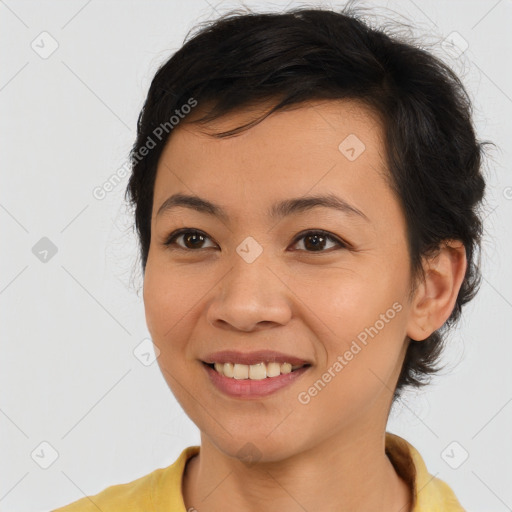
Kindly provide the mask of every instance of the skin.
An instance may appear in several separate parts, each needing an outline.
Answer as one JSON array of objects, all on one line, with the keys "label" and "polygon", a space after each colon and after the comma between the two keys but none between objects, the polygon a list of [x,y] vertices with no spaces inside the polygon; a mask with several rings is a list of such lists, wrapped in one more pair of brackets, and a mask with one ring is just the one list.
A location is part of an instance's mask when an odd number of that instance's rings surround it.
[{"label": "skin", "polygon": [[[243,110],[201,127],[183,121],[173,132],[160,159],[155,182],[151,241],[145,274],[144,297],[147,325],[160,354],[158,359],[163,375],[182,407],[201,432],[201,452],[187,464],[182,487],[186,508],[216,512],[228,508],[241,511],[410,511],[411,493],[385,454],[385,430],[393,394],[407,346],[407,336],[422,341],[445,322],[452,310],[466,269],[465,248],[458,241],[447,241],[437,257],[425,261],[426,280],[418,283],[413,298],[409,296],[411,281],[404,214],[385,180],[384,145],[380,119],[366,107],[351,101],[316,101],[275,113],[239,136],[222,139],[211,137],[208,133],[231,129],[254,118],[261,110]],[[247,401],[222,395],[210,382],[200,360],[210,352],[232,348],[247,351],[271,348],[309,360],[313,365],[297,382],[265,398]],[[333,192],[363,212],[369,220],[321,207],[275,221],[265,216],[268,208],[278,200]],[[307,405],[298,402],[298,394],[308,390],[366,328],[373,324],[396,302],[403,307]],[[157,217],[158,208],[171,195],[178,192],[200,196],[225,208],[230,218],[226,221],[181,206]],[[297,234],[304,230],[325,230],[349,244],[346,248],[329,239],[316,252],[308,236],[296,240]],[[248,235],[254,238],[264,250],[254,262],[248,264],[235,250]],[[184,227],[203,231],[206,236],[203,243],[180,237],[173,248],[162,244],[171,232]],[[352,162],[337,147],[350,134],[355,134],[367,148]],[[237,452],[250,442],[260,457],[255,464],[246,464]]]}]

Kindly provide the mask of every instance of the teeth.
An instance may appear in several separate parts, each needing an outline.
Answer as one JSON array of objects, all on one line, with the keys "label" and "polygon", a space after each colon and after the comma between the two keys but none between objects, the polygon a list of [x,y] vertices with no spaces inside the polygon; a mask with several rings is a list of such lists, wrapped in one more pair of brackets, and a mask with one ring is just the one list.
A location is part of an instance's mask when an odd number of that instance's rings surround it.
[{"label": "teeth", "polygon": [[252,380],[261,380],[266,378],[267,376],[266,366],[265,363],[259,363],[254,365],[250,365],[249,368],[248,377]]},{"label": "teeth", "polygon": [[215,363],[214,366],[215,370],[221,375],[239,380],[261,380],[268,378],[276,377],[282,374],[287,374],[303,366],[304,365],[299,365],[293,366],[289,363],[285,363],[281,364],[276,362],[270,362],[266,364],[261,362],[253,365],[249,365],[228,363]]},{"label": "teeth", "polygon": [[281,371],[280,370],[281,365],[279,363],[275,362],[271,362],[267,364],[267,376],[270,377],[274,377],[279,376]]},{"label": "teeth", "polygon": [[248,379],[249,375],[249,367],[246,365],[238,364],[234,364],[234,378],[240,380],[244,379]]},{"label": "teeth", "polygon": [[292,365],[288,363],[283,363],[281,366],[281,373],[286,374],[291,372],[292,370]]},{"label": "teeth", "polygon": [[234,365],[231,363],[227,363],[223,364],[217,363],[220,368],[221,369],[217,369],[217,364],[216,367],[217,371],[222,375],[232,378],[234,377]]},{"label": "teeth", "polygon": [[214,366],[215,370],[222,375],[224,375],[224,369],[227,365],[227,370],[226,372],[227,376],[233,377],[232,373],[233,367],[234,366],[229,364],[231,363],[223,364],[219,363],[215,363]]}]

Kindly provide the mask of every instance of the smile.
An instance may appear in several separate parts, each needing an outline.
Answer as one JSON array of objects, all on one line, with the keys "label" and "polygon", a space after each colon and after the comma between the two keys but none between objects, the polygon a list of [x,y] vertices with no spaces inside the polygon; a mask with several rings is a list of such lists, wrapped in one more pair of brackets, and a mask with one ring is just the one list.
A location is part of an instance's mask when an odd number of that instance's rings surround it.
[{"label": "smile", "polygon": [[220,363],[210,364],[203,362],[202,365],[214,387],[223,394],[231,398],[246,399],[260,399],[268,396],[290,385],[299,379],[310,369],[311,365],[307,364],[293,368],[289,363],[263,362],[251,365],[226,363]]},{"label": "smile", "polygon": [[219,374],[225,377],[240,380],[262,380],[268,378],[274,378],[284,374],[288,374],[298,369],[308,365],[292,365],[289,363],[267,362],[269,363],[262,362],[250,365],[226,362],[228,363],[216,363],[208,365],[212,368]]}]

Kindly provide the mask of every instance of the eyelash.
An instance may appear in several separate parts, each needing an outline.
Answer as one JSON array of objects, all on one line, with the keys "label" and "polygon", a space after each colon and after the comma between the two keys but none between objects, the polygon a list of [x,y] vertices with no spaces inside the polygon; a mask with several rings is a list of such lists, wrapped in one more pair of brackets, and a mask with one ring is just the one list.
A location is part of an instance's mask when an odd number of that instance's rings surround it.
[{"label": "eyelash", "polygon": [[[187,234],[192,234],[201,235],[206,238],[211,239],[203,232],[196,229],[186,228],[182,228],[170,234],[163,243],[164,246],[169,247],[174,245],[173,249],[184,250],[184,251],[195,252],[202,250],[208,249],[210,248],[204,248],[192,249],[176,245],[176,239],[181,236]],[[315,235],[319,235],[336,243],[341,248],[349,248],[349,245],[330,233],[321,229],[317,230],[310,230],[302,232],[294,239],[293,244],[294,245],[307,236]],[[326,250],[312,251],[302,250],[310,254],[331,252],[332,247]]]}]

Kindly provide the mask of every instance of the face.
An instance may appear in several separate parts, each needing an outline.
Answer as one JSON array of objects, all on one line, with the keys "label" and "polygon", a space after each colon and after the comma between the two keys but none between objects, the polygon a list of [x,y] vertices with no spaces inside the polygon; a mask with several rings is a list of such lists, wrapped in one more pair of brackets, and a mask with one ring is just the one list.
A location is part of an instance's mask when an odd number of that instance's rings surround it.
[{"label": "face", "polygon": [[[375,114],[353,101],[308,102],[288,111],[275,113],[242,134],[222,139],[211,137],[207,131],[226,131],[254,119],[255,110],[233,114],[202,127],[184,123],[176,127],[160,159],[155,183],[150,246],[144,280],[144,301],[148,328],[160,354],[158,359],[163,375],[180,404],[199,429],[221,452],[233,456],[249,441],[264,460],[279,460],[341,436],[355,436],[373,429],[384,430],[392,397],[405,352],[410,308],[408,301],[410,278],[405,219],[398,202],[386,182],[382,126]],[[245,354],[265,349],[291,355],[310,364],[304,369],[277,377],[288,384],[264,396],[258,394],[272,378],[257,382],[251,395],[234,396],[212,384],[211,371],[205,364],[212,353],[228,350]],[[223,213],[176,204],[158,212],[165,201],[174,194],[194,195],[217,206]],[[284,201],[329,195],[339,198],[340,208],[303,202],[302,208],[277,209],[270,215],[273,206]],[[248,382],[231,378],[231,390],[240,382],[239,390],[249,390]]]}]

